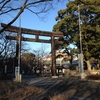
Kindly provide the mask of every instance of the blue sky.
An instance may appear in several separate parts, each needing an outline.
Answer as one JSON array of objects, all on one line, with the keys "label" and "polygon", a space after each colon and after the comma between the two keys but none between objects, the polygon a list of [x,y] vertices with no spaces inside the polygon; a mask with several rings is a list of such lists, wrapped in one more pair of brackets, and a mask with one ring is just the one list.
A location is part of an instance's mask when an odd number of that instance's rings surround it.
[{"label": "blue sky", "polygon": [[[21,18],[21,27],[26,28],[38,30],[51,31],[52,31],[53,26],[56,24],[55,17],[57,16],[57,12],[61,9],[67,8],[66,7],[66,3],[67,5],[68,0],[63,0],[65,1],[60,3],[56,5],[55,5],[54,9],[52,9],[48,12],[46,14],[45,18],[41,20],[41,19],[34,14],[26,10],[22,13]],[[27,42],[31,48],[31,49],[35,49],[35,50],[41,47],[42,44],[40,43],[31,42]],[[46,51],[50,52],[51,50],[51,44],[44,43],[44,45],[46,45],[47,49],[46,47]],[[12,24],[15,26],[19,26],[19,19],[14,23]],[[9,22],[9,19],[5,20],[7,21],[4,20],[4,21],[6,24],[8,20]]]}]

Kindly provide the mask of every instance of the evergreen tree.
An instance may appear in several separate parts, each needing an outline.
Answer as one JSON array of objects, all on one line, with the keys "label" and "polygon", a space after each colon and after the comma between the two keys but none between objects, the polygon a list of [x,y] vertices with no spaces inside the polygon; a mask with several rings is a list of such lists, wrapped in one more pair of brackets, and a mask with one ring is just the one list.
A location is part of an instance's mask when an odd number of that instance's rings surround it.
[{"label": "evergreen tree", "polygon": [[[91,69],[89,61],[90,58],[93,57],[97,59],[99,59],[100,57],[100,16],[100,5],[99,7],[100,1],[98,0],[73,0],[75,1],[71,1],[66,5],[66,9],[65,9],[58,11],[58,16],[56,18],[57,23],[58,24],[54,25],[53,31],[57,32],[59,31],[64,33],[64,37],[60,39],[64,41],[64,45],[63,43],[62,48],[68,48],[66,47],[70,44],[76,45],[79,50],[80,48],[80,31],[81,31],[82,45],[82,49],[85,61],[87,62],[88,70],[92,70]],[[81,28],[81,30],[79,29],[79,22],[80,24]],[[79,21],[79,17],[80,17],[80,22]],[[78,11],[78,7],[79,5],[79,9]],[[79,11],[80,12],[80,16],[79,15]]]}]

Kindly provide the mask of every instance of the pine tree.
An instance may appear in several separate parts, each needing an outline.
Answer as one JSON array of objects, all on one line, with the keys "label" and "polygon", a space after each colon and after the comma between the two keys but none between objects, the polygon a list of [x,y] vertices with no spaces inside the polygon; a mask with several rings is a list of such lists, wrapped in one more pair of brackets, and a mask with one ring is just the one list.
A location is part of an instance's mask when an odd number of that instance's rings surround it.
[{"label": "pine tree", "polygon": [[[88,66],[88,70],[92,70],[91,69],[89,61],[90,58],[93,57],[97,59],[99,59],[100,57],[100,16],[100,1],[98,0],[73,0],[75,1],[71,1],[66,5],[66,9],[65,9],[58,11],[58,16],[56,18],[57,24],[54,25],[53,30],[53,31],[57,32],[59,31],[64,33],[64,37],[61,39],[64,41],[64,45],[63,43],[62,48],[67,48],[68,45],[71,44],[75,45],[80,51],[80,32],[81,30],[82,45],[82,50],[84,57],[85,61],[86,61]],[[81,29],[80,31],[79,28],[79,11],[80,13],[80,23]],[[79,9],[78,11],[78,7],[79,5]]]}]

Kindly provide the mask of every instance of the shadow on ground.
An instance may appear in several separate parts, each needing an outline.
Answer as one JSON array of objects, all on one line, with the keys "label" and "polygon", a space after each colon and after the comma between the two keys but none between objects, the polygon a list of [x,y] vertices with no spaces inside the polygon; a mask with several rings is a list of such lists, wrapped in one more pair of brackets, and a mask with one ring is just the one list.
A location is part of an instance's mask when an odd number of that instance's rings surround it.
[{"label": "shadow on ground", "polygon": [[37,80],[35,79],[31,80],[28,84],[44,89],[44,92],[37,97],[36,98],[35,100],[49,100],[50,98],[51,97],[55,95],[61,95],[61,94],[66,96],[67,98],[67,100],[100,100],[100,83],[98,82],[83,80],[80,79],[75,77],[70,77],[72,78],[41,78]]}]

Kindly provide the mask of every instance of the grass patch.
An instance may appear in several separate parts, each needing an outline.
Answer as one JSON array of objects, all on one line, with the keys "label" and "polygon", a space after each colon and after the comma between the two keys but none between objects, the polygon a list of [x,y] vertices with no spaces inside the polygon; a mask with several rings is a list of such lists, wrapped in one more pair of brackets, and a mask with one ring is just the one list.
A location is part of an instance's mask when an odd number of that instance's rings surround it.
[{"label": "grass patch", "polygon": [[[10,81],[6,80],[8,81],[4,80],[6,81],[0,81],[0,100],[35,100],[35,98],[41,94],[44,90],[43,89],[32,86],[30,86],[25,83],[24,82],[20,83]],[[51,97],[46,97],[46,96],[45,94],[43,98],[42,96],[39,100],[67,100],[67,97],[65,95],[61,94],[57,95],[55,95]]]},{"label": "grass patch", "polygon": [[43,90],[39,88],[27,85],[28,84],[23,83],[19,83],[6,81],[1,81],[0,84],[0,100],[34,100],[35,97],[40,94]]}]

